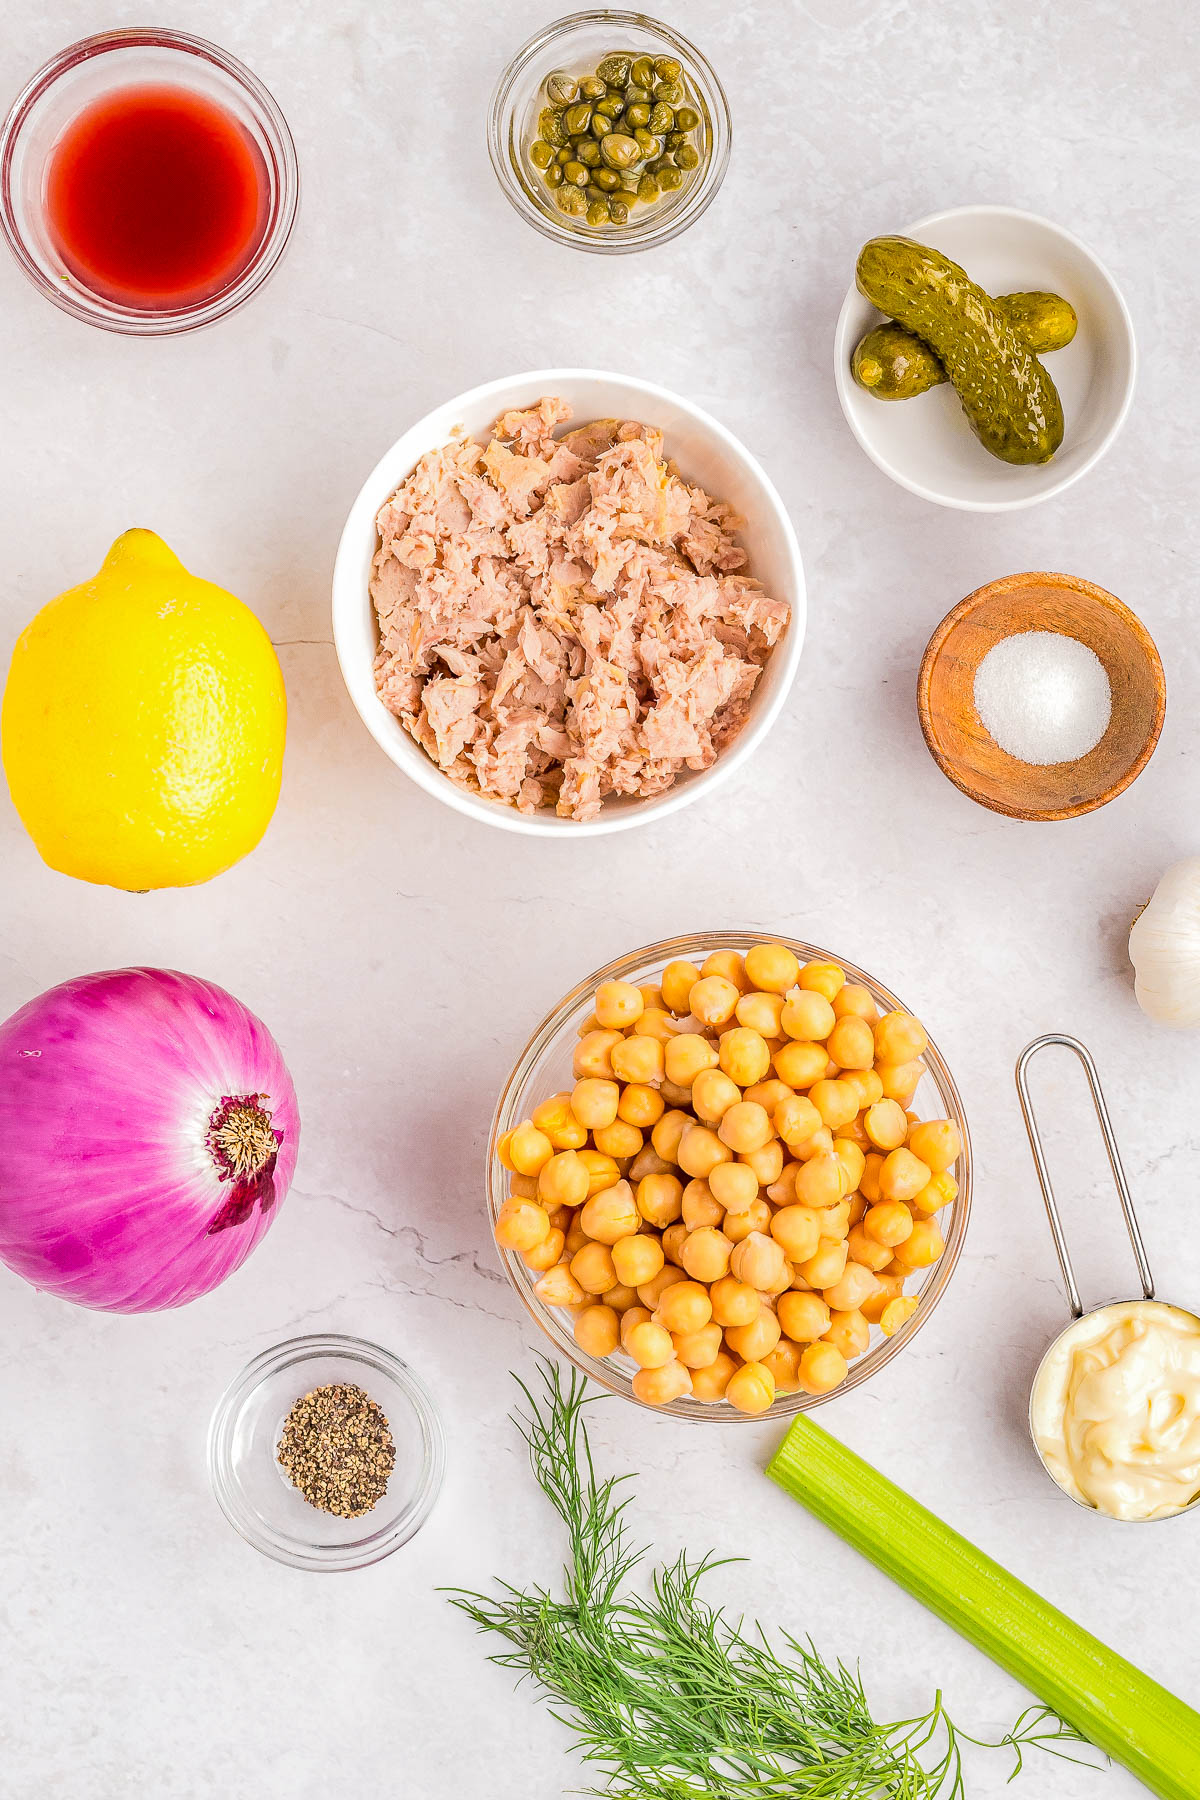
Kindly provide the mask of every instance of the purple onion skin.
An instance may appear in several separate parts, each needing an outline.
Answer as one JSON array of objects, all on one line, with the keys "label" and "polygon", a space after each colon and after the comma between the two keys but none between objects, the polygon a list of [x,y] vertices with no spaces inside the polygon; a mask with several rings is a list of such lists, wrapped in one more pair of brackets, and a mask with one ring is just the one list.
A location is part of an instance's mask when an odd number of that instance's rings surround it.
[{"label": "purple onion skin", "polygon": [[[85,975],[48,990],[0,1025],[0,1261],[40,1289],[87,1307],[128,1314],[177,1307],[214,1289],[240,1266],[269,1228],[291,1184],[299,1142],[299,1115],[292,1083],[272,1034],[241,1003],[217,985],[174,971],[136,968]],[[257,1123],[260,1143],[251,1166],[233,1167],[214,1130],[231,1112]]]}]

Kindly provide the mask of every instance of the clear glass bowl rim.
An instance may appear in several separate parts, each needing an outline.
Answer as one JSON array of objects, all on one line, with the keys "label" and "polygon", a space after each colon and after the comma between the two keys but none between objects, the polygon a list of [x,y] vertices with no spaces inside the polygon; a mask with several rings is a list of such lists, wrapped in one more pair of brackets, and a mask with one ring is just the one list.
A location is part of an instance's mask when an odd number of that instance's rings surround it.
[{"label": "clear glass bowl rim", "polygon": [[[663,940],[622,955],[581,980],[540,1023],[523,1050],[503,1088],[494,1113],[488,1145],[486,1180],[489,1220],[493,1226],[506,1194],[508,1175],[494,1149],[501,1134],[517,1123],[516,1100],[535,1064],[569,1027],[573,1012],[602,980],[626,979],[675,959],[701,960],[716,948],[744,951],[761,942],[777,942],[789,947],[803,963],[812,960],[833,961],[844,970],[848,980],[865,986],[889,1009],[911,1010],[873,976],[833,951],[766,930],[742,928],[694,932]],[[688,1396],[651,1410],[694,1421],[721,1424],[752,1424],[767,1419],[788,1419],[848,1393],[890,1363],[922,1329],[946,1290],[962,1251],[969,1219],[972,1184],[972,1157],[969,1130],[958,1087],[932,1037],[923,1058],[947,1111],[960,1130],[963,1146],[958,1165],[959,1194],[949,1209],[951,1220],[944,1252],[921,1290],[921,1303],[914,1315],[894,1336],[875,1343],[863,1356],[851,1362],[846,1380],[829,1394],[811,1395],[802,1392],[778,1396],[767,1414],[746,1415],[723,1403],[697,1402]],[[529,1272],[518,1255],[495,1246],[505,1272],[531,1317],[563,1356],[608,1392],[638,1404],[627,1373],[580,1351],[569,1328],[535,1298]]]},{"label": "clear glass bowl rim", "polygon": [[[168,336],[202,328],[232,312],[263,286],[280,262],[299,210],[299,168],[293,138],[285,117],[270,91],[246,65],[210,40],[168,27],[127,27],[96,33],[71,43],[46,62],[25,82],[0,126],[0,228],[22,272],[44,297],[70,316],[101,329],[132,336]],[[213,64],[248,94],[265,118],[277,166],[278,190],[265,234],[250,263],[231,286],[195,305],[149,313],[111,303],[96,304],[77,298],[75,291],[49,278],[25,243],[11,199],[12,169],[20,135],[34,107],[64,74],[90,59],[140,47],[175,50]]]},{"label": "clear glass bowl rim", "polygon": [[[440,1491],[444,1475],[445,1447],[443,1428],[430,1394],[412,1370],[398,1356],[378,1345],[346,1334],[320,1333],[290,1338],[259,1353],[231,1381],[215,1406],[208,1429],[207,1462],[213,1494],[227,1520],[247,1543],[263,1554],[291,1567],[318,1572],[337,1572],[370,1566],[384,1559],[416,1535],[428,1517]],[[229,1439],[237,1417],[260,1386],[287,1366],[306,1357],[343,1355],[373,1365],[405,1392],[421,1424],[425,1453],[415,1495],[386,1531],[360,1545],[314,1546],[297,1556],[259,1531],[241,1506],[239,1487],[229,1462]]]},{"label": "clear glass bowl rim", "polygon": [[[520,46],[499,77],[489,107],[487,135],[489,157],[504,195],[521,217],[551,241],[595,254],[624,254],[668,243],[704,213],[723,183],[732,147],[732,122],[725,90],[707,58],[690,40],[652,16],[628,10],[594,9],[568,14],[547,24]],[[522,97],[517,91],[530,63],[544,50],[576,30],[600,25],[641,30],[656,35],[698,75],[712,122],[713,150],[698,179],[689,186],[681,203],[656,224],[654,211],[616,236],[590,235],[541,212],[532,202],[513,169],[508,152],[508,125],[511,113]]]}]

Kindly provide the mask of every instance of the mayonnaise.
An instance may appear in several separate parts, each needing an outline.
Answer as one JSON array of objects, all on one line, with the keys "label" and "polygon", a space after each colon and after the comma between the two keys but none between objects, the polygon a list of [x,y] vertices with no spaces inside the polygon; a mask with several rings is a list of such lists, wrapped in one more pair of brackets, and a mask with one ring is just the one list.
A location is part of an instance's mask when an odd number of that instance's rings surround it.
[{"label": "mayonnaise", "polygon": [[1030,1415],[1035,1442],[1052,1477],[1069,1495],[1115,1519],[1140,1521],[1171,1517],[1200,1497],[1200,1317],[1160,1302],[1139,1300],[1112,1304],[1087,1314],[1064,1332],[1046,1355],[1035,1382]]}]

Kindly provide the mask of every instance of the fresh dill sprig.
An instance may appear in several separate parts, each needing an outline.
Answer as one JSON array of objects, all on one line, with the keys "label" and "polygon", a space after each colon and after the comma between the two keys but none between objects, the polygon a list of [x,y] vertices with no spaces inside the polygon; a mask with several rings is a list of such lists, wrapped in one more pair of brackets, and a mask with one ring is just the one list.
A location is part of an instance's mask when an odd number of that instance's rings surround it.
[{"label": "fresh dill sprig", "polygon": [[566,1527],[569,1545],[561,1600],[539,1587],[523,1590],[501,1583],[493,1596],[450,1589],[452,1601],[481,1630],[507,1641],[489,1660],[537,1683],[555,1716],[575,1734],[575,1748],[604,1784],[580,1791],[609,1800],[964,1800],[963,1743],[1012,1750],[1018,1774],[1026,1751],[1036,1747],[1063,1756],[1062,1744],[1086,1741],[1047,1708],[1031,1707],[997,1745],[958,1732],[937,1693],[930,1711],[919,1718],[879,1725],[872,1716],[857,1668],[826,1662],[811,1642],[780,1634],[788,1659],[781,1659],[759,1627],[749,1632],[699,1595],[701,1582],[720,1562],[709,1556],[694,1562],[685,1553],[653,1572],[646,1596],[628,1583],[645,1554],[630,1543],[626,1525],[629,1476],[598,1476],[583,1416],[591,1400],[584,1377],[541,1359],[541,1396],[519,1381],[528,1410],[513,1417],[528,1445],[534,1476]]}]

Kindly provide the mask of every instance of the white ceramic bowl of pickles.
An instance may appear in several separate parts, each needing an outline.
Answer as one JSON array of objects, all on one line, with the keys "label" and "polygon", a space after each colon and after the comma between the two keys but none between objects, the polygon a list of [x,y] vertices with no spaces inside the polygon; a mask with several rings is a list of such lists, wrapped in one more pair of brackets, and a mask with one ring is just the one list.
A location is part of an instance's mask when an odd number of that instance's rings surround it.
[{"label": "white ceramic bowl of pickles", "polygon": [[1114,279],[1097,257],[1071,233],[1036,215],[1001,206],[971,206],[933,214],[898,233],[945,253],[992,296],[1047,291],[1068,300],[1078,316],[1077,334],[1065,348],[1043,354],[1045,366],[1060,394],[1065,420],[1063,443],[1047,463],[1013,466],[991,455],[974,435],[952,387],[947,382],[908,400],[882,400],[856,382],[850,366],[856,345],[883,317],[851,282],[835,332],[834,363],[838,395],[848,423],[866,454],[897,483],[925,499],[963,510],[1004,511],[1033,505],[1065,490],[1090,470],[1111,445],[1127,415],[1135,384],[1136,352],[1131,316]]}]

